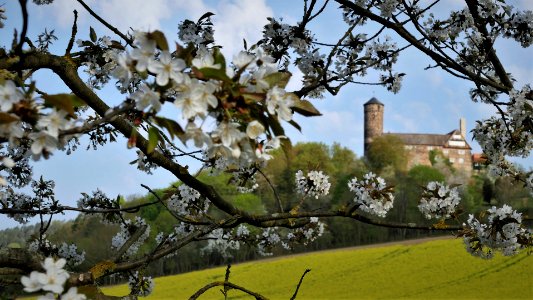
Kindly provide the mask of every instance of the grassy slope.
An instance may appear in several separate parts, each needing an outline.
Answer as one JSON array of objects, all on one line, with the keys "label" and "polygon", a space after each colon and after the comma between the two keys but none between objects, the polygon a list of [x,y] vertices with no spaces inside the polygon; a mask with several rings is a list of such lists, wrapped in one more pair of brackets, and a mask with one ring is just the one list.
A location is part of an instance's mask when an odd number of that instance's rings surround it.
[{"label": "grassy slope", "polygon": [[[437,240],[414,245],[396,245],[361,249],[333,250],[264,261],[258,261],[232,266],[230,281],[272,299],[289,299],[303,271],[307,268],[313,269],[305,278],[297,299],[377,299],[381,298],[436,299],[446,298],[453,299],[533,299],[533,257],[523,254],[512,257],[498,257],[488,261],[472,257],[465,251],[460,240]],[[224,280],[225,268],[222,267],[173,276],[156,278],[154,293],[147,299],[186,299],[207,283]],[[219,287],[210,290],[199,299],[223,299]],[[127,288],[123,286],[105,288],[106,294],[121,295],[127,294]],[[250,299],[240,292],[233,290],[230,294],[232,299]]]}]

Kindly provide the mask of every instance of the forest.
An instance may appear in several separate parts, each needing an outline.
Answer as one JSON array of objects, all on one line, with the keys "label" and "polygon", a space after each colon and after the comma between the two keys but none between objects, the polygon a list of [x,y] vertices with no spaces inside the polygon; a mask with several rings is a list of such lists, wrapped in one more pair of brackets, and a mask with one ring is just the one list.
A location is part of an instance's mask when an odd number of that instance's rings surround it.
[{"label": "forest", "polygon": [[[532,199],[526,188],[506,178],[494,178],[484,169],[476,171],[469,177],[460,171],[455,170],[447,160],[432,159],[433,166],[418,165],[409,170],[405,169],[407,157],[398,141],[378,141],[369,154],[370,159],[359,157],[352,151],[336,143],[330,146],[320,143],[299,143],[294,145],[289,156],[280,150],[273,153],[273,158],[263,170],[266,176],[257,178],[258,187],[254,192],[242,193],[234,185],[228,184],[234,177],[227,173],[213,174],[206,170],[198,177],[209,182],[237,207],[256,213],[262,213],[267,210],[276,209],[279,204],[272,192],[274,187],[285,209],[290,210],[297,202],[292,175],[298,170],[320,169],[332,175],[330,195],[307,202],[305,209],[312,210],[318,208],[335,209],[352,197],[345,188],[350,178],[362,176],[370,171],[375,172],[396,186],[395,195],[396,203],[385,220],[398,221],[423,222],[425,217],[419,213],[417,200],[428,182],[434,181],[459,185],[462,202],[459,210],[478,213],[493,205],[508,203],[525,215],[533,215],[533,208],[528,204]],[[274,256],[313,251],[434,236],[451,235],[445,232],[376,227],[371,225],[342,219],[331,219],[326,222],[324,234],[315,241],[287,250],[280,246],[271,251]],[[81,215],[72,221],[56,221],[51,224],[47,238],[53,243],[58,244],[62,242],[78,245],[78,250],[86,253],[84,262],[77,267],[81,270],[97,263],[114,254],[110,242],[119,229],[118,225],[101,223],[101,215]],[[224,252],[208,249],[206,240],[198,243],[192,243],[181,249],[174,255],[156,262],[148,267],[146,274],[152,276],[176,274],[218,266],[262,258],[253,247],[246,246]],[[146,220],[152,231],[169,233],[173,230],[172,223],[173,217],[162,203],[140,208],[138,214],[130,214],[129,219],[138,216]],[[30,240],[38,225],[13,228],[0,231],[0,248],[12,243],[23,245]],[[157,197],[164,199],[168,190],[156,190],[144,195],[127,195],[119,200],[127,207],[157,201]],[[141,251],[155,247],[156,239],[151,235]],[[123,283],[128,279],[114,276],[108,279],[107,283]],[[454,218],[457,225],[466,221],[465,213],[458,213]],[[388,159],[378,159],[388,153],[397,153],[393,157],[387,155]],[[176,182],[170,189],[182,183]],[[291,163],[286,162],[290,157]]]}]

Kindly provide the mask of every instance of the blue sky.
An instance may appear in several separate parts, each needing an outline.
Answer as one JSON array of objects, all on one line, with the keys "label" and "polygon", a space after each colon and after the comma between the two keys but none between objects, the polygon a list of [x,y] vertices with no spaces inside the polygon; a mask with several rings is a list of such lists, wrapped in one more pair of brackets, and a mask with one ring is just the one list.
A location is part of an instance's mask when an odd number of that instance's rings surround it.
[{"label": "blue sky", "polygon": [[[389,132],[432,133],[446,133],[459,127],[459,118],[466,117],[468,131],[472,130],[475,120],[486,118],[494,113],[494,109],[488,105],[470,102],[468,94],[471,85],[466,81],[452,77],[440,69],[422,70],[432,62],[415,49],[407,49],[400,58],[395,70],[407,73],[402,84],[402,90],[397,94],[393,94],[378,86],[348,86],[335,96],[328,95],[323,99],[314,101],[315,105],[324,115],[316,118],[296,118],[303,128],[303,134],[286,126],[288,136],[294,141],[319,141],[329,144],[336,142],[353,150],[359,157],[363,152],[363,104],[372,97],[376,97],[385,104],[384,131]],[[107,1],[87,0],[96,12],[124,32],[131,26],[135,29],[147,30],[162,29],[169,40],[177,39],[177,24],[185,18],[195,20],[209,10],[214,13],[215,35],[217,43],[223,46],[223,53],[228,57],[242,49],[243,37],[251,44],[261,38],[261,30],[268,16],[281,17],[290,24],[298,21],[303,10],[303,1],[263,0],[182,1],[162,0],[119,0]],[[65,204],[74,205],[81,192],[90,192],[99,188],[110,197],[146,193],[139,185],[143,183],[153,188],[165,187],[175,179],[167,172],[161,169],[150,176],[138,171],[128,163],[136,158],[135,151],[126,149],[125,140],[105,146],[99,151],[84,151],[85,143],[69,157],[57,151],[49,160],[36,162],[34,172],[37,178],[42,174],[45,179],[55,179],[57,197]],[[74,0],[56,0],[51,6],[37,6],[29,1],[30,26],[28,34],[33,41],[44,28],[55,29],[59,39],[52,48],[52,52],[63,53],[67,45],[73,18],[72,9],[79,11],[78,38],[88,39],[89,26],[93,26],[98,34],[118,38],[100,25]],[[497,51],[508,70],[517,78],[517,87],[531,81],[533,77],[533,49],[524,49],[512,41],[504,40],[496,45]],[[320,41],[333,42],[345,27],[334,3],[310,28]],[[10,45],[13,29],[21,26],[20,10],[17,1],[9,1],[5,5],[8,17],[5,28],[0,29],[0,40],[2,45]],[[39,88],[50,93],[67,91],[64,85],[50,72],[40,72],[33,77]],[[98,93],[102,98],[113,103],[119,103],[124,98],[111,86]],[[462,0],[443,0],[438,8],[440,12],[463,7]],[[511,0],[517,8],[533,10],[533,0]],[[295,69],[288,89],[300,88],[298,81],[302,74]],[[0,215],[0,229],[19,224]],[[480,148],[468,132],[467,137],[475,152],[480,152]],[[533,166],[532,157],[520,162],[528,168]],[[193,168],[198,166],[195,162],[181,161]]]}]

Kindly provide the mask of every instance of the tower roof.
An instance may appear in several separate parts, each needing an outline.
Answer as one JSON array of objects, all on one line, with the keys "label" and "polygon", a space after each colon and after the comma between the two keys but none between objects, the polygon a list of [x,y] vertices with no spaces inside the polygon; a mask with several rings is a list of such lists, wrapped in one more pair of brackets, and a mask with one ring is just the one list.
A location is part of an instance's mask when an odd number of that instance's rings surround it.
[{"label": "tower roof", "polygon": [[384,104],[380,102],[377,98],[373,97],[369,100],[369,101],[364,104],[364,106],[372,104],[376,104],[384,106]]}]

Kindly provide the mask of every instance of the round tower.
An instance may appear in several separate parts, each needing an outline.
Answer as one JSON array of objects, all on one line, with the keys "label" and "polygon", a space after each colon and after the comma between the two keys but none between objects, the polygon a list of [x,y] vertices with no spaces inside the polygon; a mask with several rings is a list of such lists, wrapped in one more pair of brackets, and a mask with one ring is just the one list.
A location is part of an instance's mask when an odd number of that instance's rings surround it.
[{"label": "round tower", "polygon": [[364,104],[364,146],[365,156],[366,156],[369,146],[375,137],[381,136],[383,133],[384,104],[374,97],[372,97],[369,101]]}]

